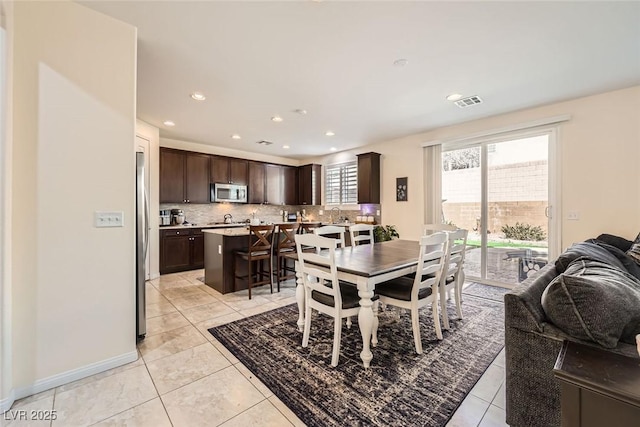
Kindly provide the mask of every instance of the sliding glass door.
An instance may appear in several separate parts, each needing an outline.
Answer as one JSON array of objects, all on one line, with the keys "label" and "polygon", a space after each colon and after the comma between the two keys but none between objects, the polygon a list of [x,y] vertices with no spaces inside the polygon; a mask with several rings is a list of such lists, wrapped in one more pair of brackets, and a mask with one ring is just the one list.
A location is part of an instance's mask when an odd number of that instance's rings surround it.
[{"label": "sliding glass door", "polygon": [[492,283],[511,286],[534,274],[547,263],[550,233],[551,204],[549,200],[549,147],[550,135],[546,133],[517,139],[490,140],[442,153],[442,209],[443,221],[469,230],[468,246],[465,267],[467,278]]}]

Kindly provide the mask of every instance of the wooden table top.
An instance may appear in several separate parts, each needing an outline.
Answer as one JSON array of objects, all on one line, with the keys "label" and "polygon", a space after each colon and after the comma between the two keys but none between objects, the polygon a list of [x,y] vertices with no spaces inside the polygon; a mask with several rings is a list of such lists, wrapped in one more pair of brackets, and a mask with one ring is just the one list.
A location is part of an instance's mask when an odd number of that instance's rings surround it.
[{"label": "wooden table top", "polygon": [[[370,277],[386,273],[403,268],[412,266],[417,263],[419,252],[419,243],[415,241],[395,239],[390,241],[354,246],[336,249],[336,267],[340,271],[366,277]],[[297,253],[294,252],[286,256],[289,258],[297,259]]]}]

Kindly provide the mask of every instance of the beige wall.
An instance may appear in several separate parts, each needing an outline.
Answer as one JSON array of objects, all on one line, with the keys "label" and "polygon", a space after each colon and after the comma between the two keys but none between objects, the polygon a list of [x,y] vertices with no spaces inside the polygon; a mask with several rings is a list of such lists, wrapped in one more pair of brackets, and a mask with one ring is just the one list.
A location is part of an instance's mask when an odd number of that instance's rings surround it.
[{"label": "beige wall", "polygon": [[[572,243],[606,232],[620,235],[633,239],[640,230],[640,169],[637,165],[640,158],[640,86],[634,87],[460,124],[364,147],[356,150],[308,160],[324,164],[334,163],[339,159],[355,159],[355,154],[372,151],[382,153],[382,221],[386,224],[396,224],[400,235],[406,238],[416,238],[424,219],[423,158],[421,144],[431,141],[455,139],[508,126],[565,114],[571,115],[571,120],[561,125],[558,140],[560,151],[560,196],[562,212],[561,248],[565,248]],[[409,202],[395,202],[395,177],[407,176],[409,185]],[[565,214],[569,211],[580,211],[580,221],[568,221]]]},{"label": "beige wall", "polygon": [[[11,279],[13,316],[13,386],[24,394],[65,380],[64,376],[93,364],[135,355],[134,204],[135,158],[132,148],[135,132],[136,32],[134,28],[71,2],[15,2],[14,7],[13,109],[12,176],[12,275]],[[94,228],[94,212],[100,210],[124,211],[124,228]]]}]

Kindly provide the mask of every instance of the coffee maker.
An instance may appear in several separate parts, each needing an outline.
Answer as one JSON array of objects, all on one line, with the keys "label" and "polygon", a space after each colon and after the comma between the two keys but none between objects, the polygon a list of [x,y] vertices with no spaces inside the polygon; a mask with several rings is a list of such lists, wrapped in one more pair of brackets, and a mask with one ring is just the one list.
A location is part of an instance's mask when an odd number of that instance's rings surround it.
[{"label": "coffee maker", "polygon": [[167,209],[161,209],[160,212],[160,220],[159,225],[162,226],[166,226],[171,225],[171,211]]},{"label": "coffee maker", "polygon": [[182,209],[171,209],[171,221],[172,225],[180,225],[184,223],[185,222],[185,218],[184,213]]}]

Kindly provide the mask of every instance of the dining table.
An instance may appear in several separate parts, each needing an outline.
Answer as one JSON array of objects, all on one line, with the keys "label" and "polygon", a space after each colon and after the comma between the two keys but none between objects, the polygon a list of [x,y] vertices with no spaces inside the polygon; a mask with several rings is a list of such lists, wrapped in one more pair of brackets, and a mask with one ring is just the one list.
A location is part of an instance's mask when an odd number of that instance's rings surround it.
[{"label": "dining table", "polygon": [[[372,298],[374,294],[375,285],[382,282],[416,272],[419,253],[419,242],[410,240],[396,239],[390,241],[339,248],[335,250],[335,259],[339,280],[356,284],[360,301],[360,308],[358,316],[358,323],[362,338],[362,350],[360,354],[364,367],[368,368],[373,357],[371,345],[375,346],[377,342],[372,340],[372,334],[374,330],[374,315]],[[299,313],[297,325],[301,333],[304,327],[305,297],[304,282],[297,262],[295,264],[297,278],[296,297]],[[293,253],[289,256],[297,260],[297,254]]]}]

